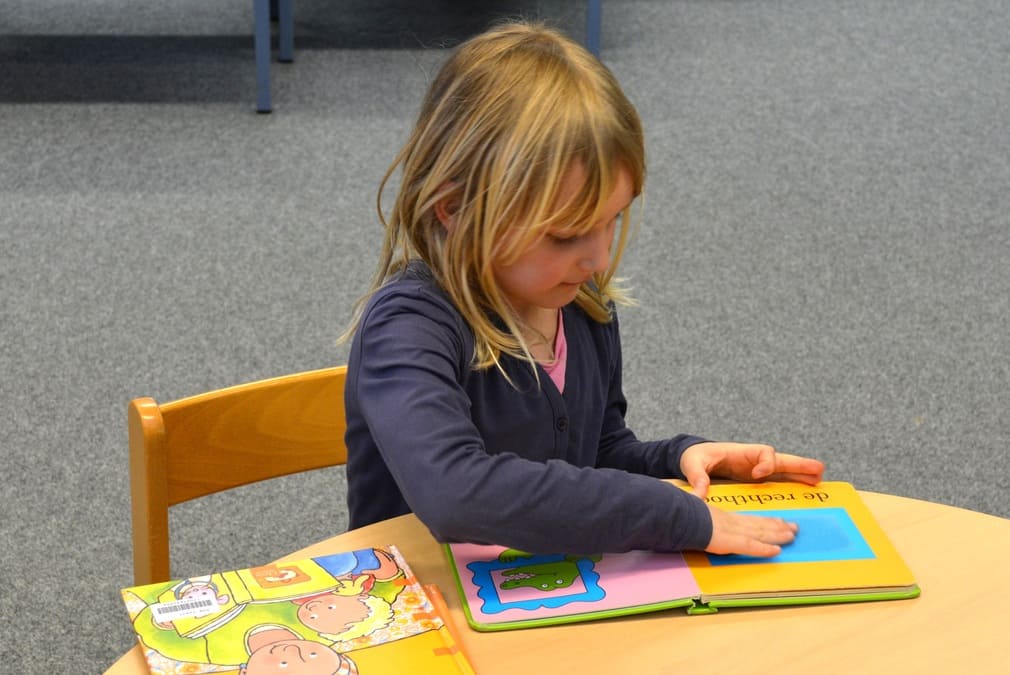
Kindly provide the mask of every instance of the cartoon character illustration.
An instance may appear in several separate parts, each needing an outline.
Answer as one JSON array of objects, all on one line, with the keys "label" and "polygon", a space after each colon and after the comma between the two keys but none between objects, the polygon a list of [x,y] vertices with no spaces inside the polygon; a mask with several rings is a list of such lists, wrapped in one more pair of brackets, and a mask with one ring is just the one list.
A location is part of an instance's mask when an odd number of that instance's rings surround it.
[{"label": "cartoon character illustration", "polygon": [[[402,572],[395,559],[384,552],[377,556],[374,551],[339,563],[334,558],[324,562],[344,575],[336,579],[316,559],[292,563],[282,563],[148,587],[141,597],[131,590],[128,602],[139,608],[133,615],[134,628],[142,643],[168,661],[241,667],[249,659],[248,673],[275,672],[264,665],[269,662],[291,674],[291,667],[307,653],[315,663],[328,663],[353,640],[363,638],[386,628],[394,619],[393,603],[403,588]],[[268,636],[281,636],[276,630],[287,630],[288,636],[268,652],[274,656],[251,656]],[[273,626],[274,632],[267,632],[262,626]],[[279,658],[286,652],[292,659]],[[334,669],[325,672],[346,672]]]},{"label": "cartoon character illustration", "polygon": [[259,675],[349,675],[410,672],[441,672],[444,663],[466,660],[437,610],[397,550],[392,547],[276,563],[174,582],[158,583],[124,589],[122,595],[151,672],[202,674]]},{"label": "cartoon character illustration", "polygon": [[534,611],[540,608],[556,608],[579,602],[596,602],[605,597],[607,592],[599,585],[600,576],[594,565],[602,559],[601,555],[530,554],[513,549],[504,549],[496,558],[472,560],[466,564],[477,596],[481,600],[480,611],[489,615],[514,610]]},{"label": "cartoon character illustration", "polygon": [[246,634],[244,641],[248,655],[246,663],[239,670],[240,675],[357,675],[358,669],[351,659],[322,643],[305,639],[286,626],[264,624],[252,627]]},{"label": "cartoon character illustration", "polygon": [[297,616],[302,625],[312,629],[333,643],[346,641],[369,634],[386,627],[393,619],[392,603],[384,598],[371,595],[364,589],[371,588],[371,576],[362,575],[333,591],[292,601],[298,606]]},{"label": "cartoon character illustration", "polygon": [[[599,555],[583,556],[566,555],[562,556],[553,556],[549,561],[533,563],[502,570],[501,575],[506,579],[498,586],[503,590],[522,588],[529,588],[547,592],[570,587],[582,574],[577,561],[588,559],[598,563],[603,557]],[[509,563],[521,558],[532,559],[532,555],[513,549],[507,549],[499,555],[499,562]]]}]

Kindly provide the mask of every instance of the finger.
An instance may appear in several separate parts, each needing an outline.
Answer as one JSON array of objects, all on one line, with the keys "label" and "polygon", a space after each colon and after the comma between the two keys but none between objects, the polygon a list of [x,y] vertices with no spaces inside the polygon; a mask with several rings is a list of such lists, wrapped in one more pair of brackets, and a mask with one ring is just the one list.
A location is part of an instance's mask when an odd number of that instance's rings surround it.
[{"label": "finger", "polygon": [[792,543],[795,539],[799,527],[794,523],[777,518],[765,520],[770,521],[765,524],[765,529],[762,534],[762,539],[765,543],[776,544],[785,544]]},{"label": "finger", "polygon": [[789,454],[780,453],[776,456],[774,473],[816,476],[819,481],[823,473],[825,468],[823,463],[817,460],[812,459]]},{"label": "finger", "polygon": [[794,523],[788,522],[781,518],[774,518],[759,516],[746,516],[746,530],[742,533],[750,538],[763,544],[778,545],[790,544],[795,538],[799,527]]},{"label": "finger", "polygon": [[754,464],[751,473],[753,479],[760,480],[766,478],[777,470],[775,449],[770,446],[762,445],[757,447],[758,451],[757,460]]},{"label": "finger", "polygon": [[754,517],[748,524],[748,531],[740,535],[733,549],[742,554],[760,557],[771,557],[781,553],[781,547],[790,543],[795,539],[796,526],[781,519],[760,517]]},{"label": "finger", "polygon": [[768,557],[778,555],[781,551],[781,546],[791,543],[795,538],[798,526],[782,519],[727,512],[709,505],[710,512],[713,518],[713,535],[706,550],[712,553],[721,554],[734,553],[759,557]]},{"label": "finger", "polygon": [[744,542],[740,547],[740,554],[756,557],[768,558],[781,554],[781,546],[767,543],[751,539]]},{"label": "finger", "polygon": [[690,475],[686,476],[695,494],[698,498],[703,499],[707,496],[707,492],[710,485],[710,479],[708,475],[705,471],[700,469]]},{"label": "finger", "polygon": [[705,460],[704,453],[691,452],[696,448],[692,447],[682,456],[681,463],[681,471],[697,496],[703,499],[706,495],[710,482],[708,471]]}]

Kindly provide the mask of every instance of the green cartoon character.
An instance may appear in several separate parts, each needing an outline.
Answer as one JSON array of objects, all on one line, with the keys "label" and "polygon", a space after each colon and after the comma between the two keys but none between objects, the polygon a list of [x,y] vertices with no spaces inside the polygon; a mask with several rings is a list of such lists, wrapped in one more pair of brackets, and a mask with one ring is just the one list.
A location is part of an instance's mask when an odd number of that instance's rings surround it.
[{"label": "green cartoon character", "polygon": [[[574,555],[536,556],[513,549],[508,549],[499,554],[499,561],[505,563],[520,560],[516,567],[500,571],[505,580],[499,585],[503,591],[518,588],[529,588],[547,592],[570,587],[582,575],[576,562],[585,558],[597,563],[602,559],[601,555],[580,556]],[[520,559],[535,559],[525,565]]]}]

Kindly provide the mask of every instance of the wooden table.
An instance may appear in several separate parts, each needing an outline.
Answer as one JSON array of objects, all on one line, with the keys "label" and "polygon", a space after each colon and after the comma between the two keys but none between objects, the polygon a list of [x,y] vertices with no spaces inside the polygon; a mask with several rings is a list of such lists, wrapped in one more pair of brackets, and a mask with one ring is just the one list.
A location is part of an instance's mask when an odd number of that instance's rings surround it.
[{"label": "wooden table", "polygon": [[[1010,520],[922,501],[874,493],[860,493],[914,573],[922,589],[921,597],[913,600],[768,609],[726,610],[713,615],[687,616],[682,609],[574,625],[480,634],[468,628],[441,549],[414,515],[404,516],[346,533],[291,554],[289,560],[344,550],[396,544],[421,582],[440,585],[467,652],[478,674],[538,672],[669,674],[697,673],[1010,673]],[[140,648],[135,646],[106,672],[112,675],[142,675],[148,673]]]}]

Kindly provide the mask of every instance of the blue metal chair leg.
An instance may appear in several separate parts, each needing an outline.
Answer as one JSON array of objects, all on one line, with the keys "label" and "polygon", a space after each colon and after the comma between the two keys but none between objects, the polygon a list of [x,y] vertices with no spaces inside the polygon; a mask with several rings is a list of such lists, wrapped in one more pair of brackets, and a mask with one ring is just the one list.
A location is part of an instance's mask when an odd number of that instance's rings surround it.
[{"label": "blue metal chair leg", "polygon": [[587,13],[587,33],[586,48],[593,54],[599,58],[600,55],[602,0],[588,0]]},{"label": "blue metal chair leg", "polygon": [[257,97],[256,110],[260,113],[271,113],[270,71],[271,51],[270,8],[270,0],[254,0],[254,41],[257,88]]},{"label": "blue metal chair leg", "polygon": [[293,19],[292,0],[278,0],[279,38],[279,61],[287,63],[293,61]]}]

